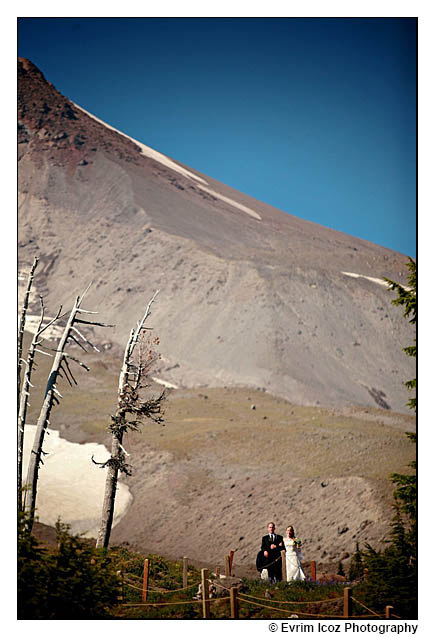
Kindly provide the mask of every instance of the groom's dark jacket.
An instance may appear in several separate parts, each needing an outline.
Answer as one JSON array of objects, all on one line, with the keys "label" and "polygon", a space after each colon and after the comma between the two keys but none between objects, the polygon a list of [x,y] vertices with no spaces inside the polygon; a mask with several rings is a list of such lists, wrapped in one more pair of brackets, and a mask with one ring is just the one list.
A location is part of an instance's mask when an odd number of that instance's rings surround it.
[{"label": "groom's dark jacket", "polygon": [[[280,552],[285,549],[283,538],[280,534],[275,534],[275,539],[276,540],[272,541],[269,534],[262,537],[261,547],[261,551],[268,551],[268,557],[269,561],[276,559],[280,556]],[[275,549],[271,549],[271,544],[277,545]]]}]

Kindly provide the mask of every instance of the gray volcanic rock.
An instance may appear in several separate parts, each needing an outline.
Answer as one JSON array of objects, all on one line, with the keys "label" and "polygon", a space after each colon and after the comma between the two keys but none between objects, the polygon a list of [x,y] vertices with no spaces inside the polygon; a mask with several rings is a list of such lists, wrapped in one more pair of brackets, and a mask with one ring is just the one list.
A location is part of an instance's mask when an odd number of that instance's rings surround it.
[{"label": "gray volcanic rock", "polygon": [[156,288],[160,290],[150,321],[161,341],[162,364],[158,376],[178,386],[209,385],[243,385],[263,388],[296,404],[333,406],[360,405],[407,411],[404,381],[414,376],[414,363],[402,351],[415,337],[400,308],[391,306],[393,295],[380,281],[384,276],[405,283],[407,256],[301,219],[262,203],[186,166],[158,154],[98,121],[61,95],[29,60],[20,59],[18,81],[19,159],[19,269],[28,270],[35,254],[42,256],[36,279],[36,290],[44,296],[46,305],[53,313],[61,303],[67,309],[92,279],[87,306],[99,310],[103,321],[117,325],[103,335],[121,348]]}]

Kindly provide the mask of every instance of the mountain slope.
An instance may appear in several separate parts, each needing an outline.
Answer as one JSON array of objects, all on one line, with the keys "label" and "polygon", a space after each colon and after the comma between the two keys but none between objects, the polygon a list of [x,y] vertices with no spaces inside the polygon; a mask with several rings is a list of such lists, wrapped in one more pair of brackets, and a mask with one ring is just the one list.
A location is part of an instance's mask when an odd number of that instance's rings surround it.
[{"label": "mountain slope", "polygon": [[391,306],[392,295],[379,281],[385,276],[404,282],[406,256],[289,215],[160,154],[103,124],[61,95],[29,60],[20,59],[18,81],[19,161],[19,269],[26,270],[36,254],[40,254],[42,264],[36,278],[36,290],[44,295],[47,307],[53,312],[61,302],[67,308],[92,279],[87,306],[98,309],[105,321],[117,324],[103,336],[121,347],[155,289],[161,290],[153,309],[152,323],[161,341],[162,364],[158,376],[178,386],[209,385],[241,385],[259,387],[298,404],[331,406],[368,405],[406,411],[404,381],[414,375],[413,364],[401,351],[414,337],[399,308]]}]

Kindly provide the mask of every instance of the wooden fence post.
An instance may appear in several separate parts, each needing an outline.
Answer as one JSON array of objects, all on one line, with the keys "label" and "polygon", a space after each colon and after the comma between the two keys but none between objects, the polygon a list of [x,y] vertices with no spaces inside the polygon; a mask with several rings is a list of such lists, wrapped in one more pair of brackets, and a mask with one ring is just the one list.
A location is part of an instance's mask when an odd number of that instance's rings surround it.
[{"label": "wooden fence post", "polygon": [[344,590],[343,617],[346,618],[350,618],[352,614],[352,607],[351,592],[351,588],[349,587],[345,587]]},{"label": "wooden fence post", "polygon": [[233,587],[230,588],[230,605],[231,619],[239,619],[238,610],[237,588],[233,586]]},{"label": "wooden fence post", "polygon": [[233,564],[234,550],[230,550],[229,555],[229,565],[230,577],[232,574],[232,568]]},{"label": "wooden fence post", "polygon": [[287,578],[286,561],[286,552],[285,550],[281,550],[282,564],[282,580],[286,582]]},{"label": "wooden fence post", "polygon": [[208,570],[204,568],[201,571],[202,595],[203,618],[206,619],[210,618],[210,610],[209,593]]},{"label": "wooden fence post", "polygon": [[388,606],[385,607],[385,617],[386,619],[390,619],[392,616],[392,614],[393,606],[388,605]]},{"label": "wooden fence post", "polygon": [[148,591],[149,567],[149,559],[145,559],[144,562],[143,584],[142,591],[142,601],[146,603]]},{"label": "wooden fence post", "polygon": [[228,555],[226,556],[225,557],[225,573],[226,577],[230,577],[230,556]]},{"label": "wooden fence post", "polygon": [[186,588],[188,583],[188,561],[187,557],[183,557],[183,588]]},{"label": "wooden fence post", "polygon": [[316,582],[316,561],[314,561],[312,560],[310,564],[311,570],[311,578],[313,582]]},{"label": "wooden fence post", "polygon": [[218,566],[216,566],[215,570],[216,578],[219,579],[220,577],[220,567]]}]

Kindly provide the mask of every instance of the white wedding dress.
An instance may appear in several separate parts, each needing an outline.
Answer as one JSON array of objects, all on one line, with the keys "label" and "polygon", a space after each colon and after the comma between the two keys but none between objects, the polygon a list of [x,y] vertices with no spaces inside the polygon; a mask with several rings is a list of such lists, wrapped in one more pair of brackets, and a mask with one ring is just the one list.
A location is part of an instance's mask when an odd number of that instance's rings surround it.
[{"label": "white wedding dress", "polygon": [[286,578],[287,582],[296,580],[301,581],[306,579],[304,572],[301,565],[302,556],[301,552],[294,548],[292,539],[284,537],[284,543],[286,551]]}]

